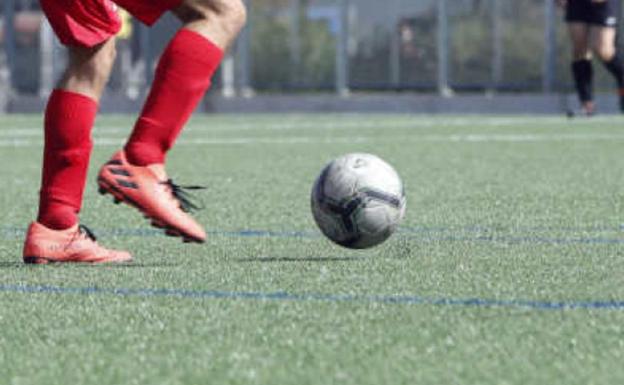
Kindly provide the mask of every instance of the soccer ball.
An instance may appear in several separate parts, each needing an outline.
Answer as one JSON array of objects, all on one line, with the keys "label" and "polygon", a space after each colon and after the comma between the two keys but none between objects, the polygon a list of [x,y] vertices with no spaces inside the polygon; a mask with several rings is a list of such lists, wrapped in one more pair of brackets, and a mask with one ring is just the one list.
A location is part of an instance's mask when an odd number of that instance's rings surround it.
[{"label": "soccer ball", "polygon": [[372,247],[386,241],[396,229],[405,214],[406,200],[402,181],[393,167],[375,155],[354,153],[343,156],[329,163],[323,170],[314,184],[311,196],[311,206],[314,219],[324,235],[336,243],[347,248],[360,249]]}]

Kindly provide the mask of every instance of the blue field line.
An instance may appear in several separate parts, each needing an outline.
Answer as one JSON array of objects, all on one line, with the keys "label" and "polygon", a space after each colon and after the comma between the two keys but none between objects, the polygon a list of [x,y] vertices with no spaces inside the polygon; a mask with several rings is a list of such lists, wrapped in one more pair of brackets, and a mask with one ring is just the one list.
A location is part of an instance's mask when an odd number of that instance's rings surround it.
[{"label": "blue field line", "polygon": [[603,238],[599,237],[593,238],[564,238],[532,237],[495,236],[440,236],[438,237],[423,237],[417,238],[424,241],[439,242],[481,242],[502,243],[511,245],[522,244],[541,244],[564,245],[580,244],[593,245],[624,244],[624,238]]},{"label": "blue field line", "polygon": [[257,230],[222,231],[218,230],[207,230],[207,235],[241,238],[317,238],[321,237],[320,232],[312,231],[279,231]]},{"label": "blue field line", "polygon": [[279,292],[253,292],[231,291],[170,289],[162,288],[148,289],[81,287],[39,286],[15,285],[0,285],[0,293],[45,294],[72,295],[105,295],[123,297],[165,297],[200,299],[222,299],[270,301],[313,302],[348,303],[358,303],[362,304],[373,303],[393,305],[424,305],[458,307],[507,308],[520,308],[538,310],[572,310],[576,309],[597,310],[624,310],[624,301],[611,300],[599,301],[549,301],[527,300],[506,300],[475,298],[435,298],[415,296],[371,295],[297,293]]},{"label": "blue field line", "polygon": [[[398,236],[420,240],[426,242],[484,242],[512,244],[553,244],[557,245],[576,244],[598,245],[613,244],[624,244],[624,226],[600,227],[526,227],[499,229],[477,226],[468,227],[405,227],[400,229],[397,234]],[[278,231],[245,229],[232,231],[216,230],[208,230],[206,235],[217,237],[240,238],[252,238],[315,239],[322,238],[321,232],[315,230],[299,231]],[[165,237],[162,231],[149,228],[114,228],[96,230],[97,234],[104,237]],[[622,233],[621,237],[600,237],[596,236],[578,237],[549,237],[532,234],[547,231],[566,233],[579,233],[603,232]],[[0,238],[9,239],[22,238],[25,233],[24,229],[13,227],[0,228]],[[527,234],[531,235],[520,236],[515,234]],[[507,234],[496,235],[497,233],[511,233]]]}]

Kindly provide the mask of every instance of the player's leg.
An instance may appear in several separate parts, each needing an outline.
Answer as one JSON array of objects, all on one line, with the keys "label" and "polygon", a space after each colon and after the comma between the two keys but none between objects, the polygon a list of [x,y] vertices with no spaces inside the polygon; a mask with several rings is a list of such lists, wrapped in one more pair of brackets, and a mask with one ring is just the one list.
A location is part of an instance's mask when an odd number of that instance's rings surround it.
[{"label": "player's leg", "polygon": [[236,37],[245,23],[245,8],[240,0],[184,0],[180,6],[173,11],[185,24],[172,40],[160,59],[151,91],[141,115],[138,120],[132,135],[125,148],[129,161],[135,165],[146,166],[152,164],[163,164],[167,153],[192,113],[210,85],[211,78],[221,61],[223,53]]},{"label": "player's leg", "polygon": [[569,22],[568,25],[569,34],[572,45],[572,61],[571,68],[578,97],[584,113],[591,115],[594,111],[593,92],[593,73],[592,58],[589,39],[590,35],[590,28],[588,24],[577,22]]},{"label": "player's leg", "polygon": [[[180,188],[168,179],[164,166],[166,155],[210,85],[212,75],[220,64],[224,51],[233,41],[244,26],[246,15],[242,0],[185,0],[172,10],[182,21],[184,25],[171,41],[159,60],[153,84],[144,107],[124,150],[119,152],[101,169],[98,179],[101,193],[111,193],[115,198],[137,207],[146,217],[150,218],[153,226],[165,228],[168,234],[181,237],[186,241],[203,242],[206,236],[205,231],[188,213],[193,207],[184,196]],[[119,0],[118,2],[133,11],[132,0]],[[139,15],[143,10],[137,6],[134,13]]]},{"label": "player's leg", "polygon": [[60,82],[49,98],[46,109],[44,125],[45,138],[43,172],[38,221],[49,228],[62,231],[73,226],[78,222],[78,214],[81,208],[83,194],[92,146],[91,133],[98,107],[98,103],[112,68],[115,54],[115,41],[111,39],[94,47],[69,47],[69,64]]},{"label": "player's leg", "polygon": [[[89,17],[94,9],[108,10],[107,4],[82,2],[69,3],[63,0],[42,0],[42,7],[61,41],[68,45],[69,58],[68,65],[58,85],[49,98],[45,112],[44,133],[45,138],[42,180],[38,218],[29,228],[24,247],[24,261],[32,263],[63,262],[112,262],[130,260],[130,254],[105,249],[97,245],[91,233],[78,226],[78,214],[81,208],[84,189],[92,146],[91,131],[97,111],[99,100],[111,71],[115,55],[115,42],[110,36],[114,31],[100,30],[89,24]],[[85,25],[78,24],[76,20],[85,21]],[[115,16],[110,9],[108,16]]]},{"label": "player's leg", "polygon": [[616,82],[618,89],[618,93],[620,100],[620,108],[624,113],[624,64],[621,56],[618,51],[616,43],[616,27],[591,26],[591,43],[592,49],[596,56],[601,60],[605,67],[613,76]]}]

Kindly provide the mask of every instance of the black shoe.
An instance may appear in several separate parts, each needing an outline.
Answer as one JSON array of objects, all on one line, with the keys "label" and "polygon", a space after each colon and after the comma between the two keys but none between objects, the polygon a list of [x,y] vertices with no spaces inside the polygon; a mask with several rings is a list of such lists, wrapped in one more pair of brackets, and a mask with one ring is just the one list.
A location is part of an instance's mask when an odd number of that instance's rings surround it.
[{"label": "black shoe", "polygon": [[589,118],[595,116],[596,112],[595,110],[595,106],[593,102],[584,102],[580,109],[576,111],[571,109],[570,109],[566,112],[567,118],[582,117]]}]

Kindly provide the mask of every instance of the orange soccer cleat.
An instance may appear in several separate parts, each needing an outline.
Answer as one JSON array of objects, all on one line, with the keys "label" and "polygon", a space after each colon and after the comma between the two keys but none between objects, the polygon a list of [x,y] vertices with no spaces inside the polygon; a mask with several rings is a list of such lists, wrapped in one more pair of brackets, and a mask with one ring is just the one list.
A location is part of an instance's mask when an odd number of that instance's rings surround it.
[{"label": "orange soccer cleat", "polygon": [[126,262],[132,260],[132,256],[127,252],[107,249],[98,245],[95,237],[88,227],[76,225],[66,230],[52,230],[37,222],[33,222],[28,229],[23,252],[23,259],[25,263],[34,264],[45,264],[53,262],[98,263]]},{"label": "orange soccer cleat", "polygon": [[123,150],[116,153],[100,170],[97,180],[100,194],[111,194],[114,198],[115,203],[123,202],[136,208],[143,213],[146,218],[151,219],[152,226],[164,229],[167,235],[182,237],[185,242],[192,242],[203,243],[207,237],[203,228],[190,216],[188,212],[200,208],[190,201],[188,194],[183,189],[195,189],[202,188],[197,186],[185,187],[179,186],[167,177],[163,164],[155,164],[144,167],[130,165]]}]

